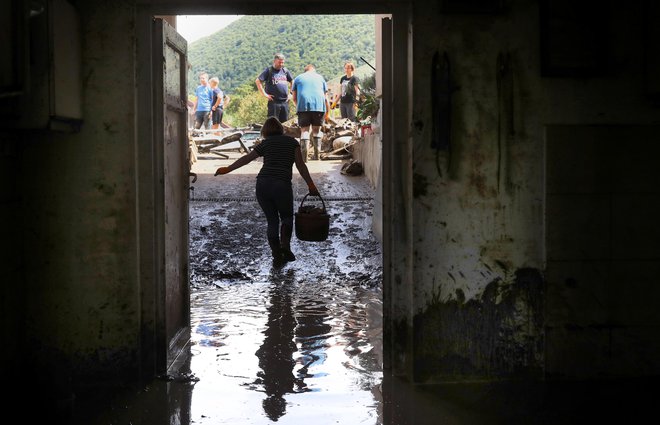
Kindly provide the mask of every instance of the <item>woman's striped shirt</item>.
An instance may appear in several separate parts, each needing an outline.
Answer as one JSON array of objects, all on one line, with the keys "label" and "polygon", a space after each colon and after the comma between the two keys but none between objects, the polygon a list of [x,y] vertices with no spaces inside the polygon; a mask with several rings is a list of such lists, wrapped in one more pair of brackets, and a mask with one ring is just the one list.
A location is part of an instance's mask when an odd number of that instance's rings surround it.
[{"label": "woman's striped shirt", "polygon": [[281,135],[266,137],[262,142],[255,146],[254,149],[259,155],[263,157],[263,165],[256,178],[262,178],[277,179],[287,181],[292,181],[292,167],[295,161],[295,150],[299,145],[297,140],[289,136]]}]

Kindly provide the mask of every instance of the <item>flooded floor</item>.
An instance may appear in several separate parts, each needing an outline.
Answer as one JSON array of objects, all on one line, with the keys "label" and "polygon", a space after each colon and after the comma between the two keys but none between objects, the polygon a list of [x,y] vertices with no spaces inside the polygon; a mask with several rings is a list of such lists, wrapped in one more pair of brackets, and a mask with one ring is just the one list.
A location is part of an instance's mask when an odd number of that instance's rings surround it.
[{"label": "flooded floor", "polygon": [[[301,424],[382,424],[382,259],[380,246],[371,229],[375,193],[364,176],[351,177],[340,174],[341,161],[312,161],[308,164],[331,217],[328,241],[305,242],[292,238],[292,249],[298,259],[283,266],[273,266],[265,234],[265,219],[254,197],[255,177],[262,163],[254,162],[226,176],[212,177],[217,166],[227,165],[239,155],[232,155],[231,160],[202,156],[192,169],[199,177],[191,188],[190,229],[191,338],[188,356],[182,356],[178,370],[149,384],[146,388],[99,398],[93,412],[79,412],[77,423],[98,424]],[[307,191],[303,180],[294,171],[294,194],[296,208]],[[318,202],[308,198],[305,203]]]},{"label": "flooded floor", "polygon": [[291,246],[298,260],[274,268],[264,234],[265,226],[256,202],[248,201],[193,202],[191,222],[191,283],[192,349],[191,372],[202,379],[195,384],[191,405],[191,419],[195,423],[262,424],[274,423],[293,424],[380,423],[382,367],[382,342],[381,259],[379,245],[370,232],[371,201],[325,201],[332,217],[329,240],[322,242],[303,242],[294,240]]},{"label": "flooded floor", "polygon": [[[231,161],[204,157],[192,168],[199,176],[191,191],[190,228],[191,340],[187,351],[168,375],[149,382],[145,387],[78,392],[71,420],[52,422],[80,425],[222,424],[371,425],[451,425],[627,423],[642,412],[651,412],[659,390],[653,379],[590,382],[491,382],[416,386],[382,371],[382,259],[380,246],[371,230],[375,199],[373,191],[364,176],[352,177],[340,174],[341,162],[312,161],[308,164],[331,216],[330,236],[326,242],[291,241],[297,260],[280,267],[273,267],[265,236],[265,220],[254,198],[254,180],[261,163],[251,164],[227,176],[213,178],[214,169]],[[294,174],[294,195],[299,201],[307,192],[301,177]]]}]

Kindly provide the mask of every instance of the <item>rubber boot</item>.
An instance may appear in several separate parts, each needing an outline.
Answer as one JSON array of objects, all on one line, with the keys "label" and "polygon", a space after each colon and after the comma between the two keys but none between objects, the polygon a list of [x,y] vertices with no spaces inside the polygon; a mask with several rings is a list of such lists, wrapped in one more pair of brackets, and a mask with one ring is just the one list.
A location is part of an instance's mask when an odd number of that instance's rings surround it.
[{"label": "rubber boot", "polygon": [[281,247],[279,238],[268,238],[268,242],[271,249],[273,260],[273,265],[276,266],[282,265],[285,262]]},{"label": "rubber boot", "polygon": [[315,160],[319,160],[319,150],[321,142],[321,138],[319,137],[313,137],[313,159]]},{"label": "rubber boot", "polygon": [[292,227],[284,224],[281,224],[280,232],[281,236],[281,254],[285,262],[286,261],[295,261],[296,259],[295,255],[292,252],[290,248],[290,244],[292,233]]},{"label": "rubber boot", "polygon": [[302,139],[300,140],[301,150],[304,162],[307,162],[308,158],[307,157],[308,149],[308,145],[309,139]]}]

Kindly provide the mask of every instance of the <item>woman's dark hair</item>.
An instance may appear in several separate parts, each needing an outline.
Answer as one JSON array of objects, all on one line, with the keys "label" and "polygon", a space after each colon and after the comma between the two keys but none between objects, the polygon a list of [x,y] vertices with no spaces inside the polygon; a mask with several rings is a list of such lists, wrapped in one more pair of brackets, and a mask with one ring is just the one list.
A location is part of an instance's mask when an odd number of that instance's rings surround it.
[{"label": "woman's dark hair", "polygon": [[275,117],[269,117],[264,123],[261,129],[261,136],[265,138],[266,137],[276,135],[280,135],[284,134],[284,130],[282,125],[279,120]]}]

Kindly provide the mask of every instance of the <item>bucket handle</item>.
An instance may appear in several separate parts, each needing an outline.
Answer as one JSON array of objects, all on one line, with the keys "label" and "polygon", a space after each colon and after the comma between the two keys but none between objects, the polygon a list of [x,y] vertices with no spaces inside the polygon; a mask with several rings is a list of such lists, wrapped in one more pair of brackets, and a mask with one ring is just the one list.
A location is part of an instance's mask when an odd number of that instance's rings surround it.
[{"label": "bucket handle", "polygon": [[[321,201],[323,206],[323,210],[327,212],[326,208],[325,203],[323,199],[320,195],[311,195],[314,196],[318,196],[318,197]],[[305,195],[301,201],[300,206],[301,209],[307,197],[310,196],[310,193],[309,193]]]}]

